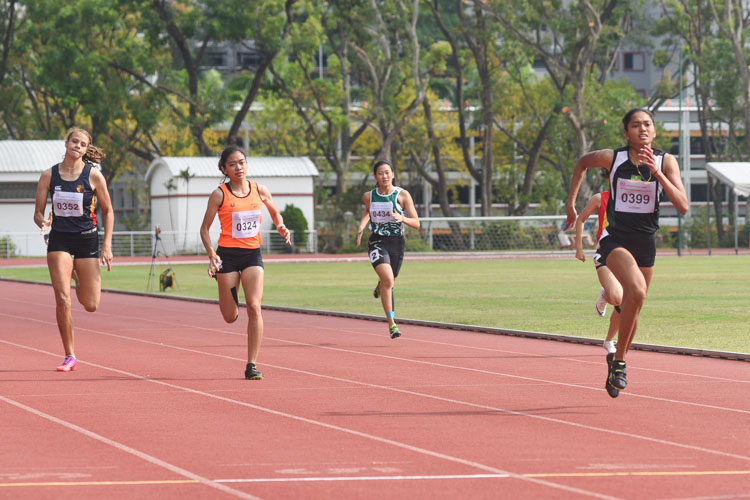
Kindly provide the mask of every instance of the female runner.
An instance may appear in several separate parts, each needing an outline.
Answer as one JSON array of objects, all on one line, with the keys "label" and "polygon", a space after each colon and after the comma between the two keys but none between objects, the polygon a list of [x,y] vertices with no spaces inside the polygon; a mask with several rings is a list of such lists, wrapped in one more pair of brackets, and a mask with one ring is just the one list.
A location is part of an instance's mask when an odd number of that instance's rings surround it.
[{"label": "female runner", "polygon": [[[230,180],[211,193],[200,231],[201,238],[209,258],[209,276],[217,278],[220,310],[225,321],[230,324],[238,319],[239,305],[237,289],[241,281],[245,297],[249,319],[247,327],[248,345],[245,379],[262,380],[263,375],[256,366],[263,334],[263,321],[261,313],[261,302],[263,291],[264,270],[260,247],[262,241],[259,231],[262,219],[262,205],[265,205],[279,232],[287,244],[291,244],[290,231],[286,228],[266,186],[247,180],[247,162],[245,152],[239,147],[229,146],[221,153],[218,169]],[[209,232],[210,227],[218,212],[221,230],[218,242],[218,248],[214,251]]]},{"label": "female runner", "polygon": [[402,336],[395,322],[395,300],[393,294],[393,287],[403,261],[405,243],[404,232],[404,224],[417,230],[420,226],[419,219],[411,195],[404,189],[393,185],[394,174],[391,164],[382,160],[375,163],[373,169],[377,187],[363,195],[364,209],[357,235],[357,246],[360,245],[363,231],[369,220],[371,233],[368,243],[369,259],[379,278],[374,294],[377,299],[379,295],[388,322],[390,338],[395,339]]},{"label": "female runner", "polygon": [[680,177],[679,166],[673,155],[650,147],[656,135],[652,114],[644,109],[637,108],[628,111],[622,119],[627,146],[614,150],[609,149],[594,151],[583,155],[577,162],[573,174],[567,206],[566,227],[570,227],[576,220],[575,202],[586,168],[603,167],[609,171],[610,191],[610,202],[607,207],[608,224],[599,243],[599,261],[608,267],[623,288],[617,349],[615,353],[607,355],[608,373],[605,385],[611,397],[615,397],[627,384],[625,359],[635,334],[640,311],[644,303],[652,276],[656,250],[656,232],[658,228],[660,198],[665,194],[679,212],[684,215],[688,209],[687,197]]},{"label": "female runner", "polygon": [[[74,345],[74,336],[70,292],[72,278],[76,283],[76,297],[87,312],[97,311],[101,295],[101,280],[99,264],[106,265],[109,272],[113,257],[111,246],[114,221],[114,216],[105,178],[94,165],[99,163],[104,155],[101,150],[91,144],[91,135],[85,130],[75,127],[68,130],[65,140],[65,155],[62,162],[44,171],[39,180],[35,202],[34,221],[44,234],[47,229],[51,229],[47,242],[47,261],[56,303],[56,318],[65,353],[64,361],[57,367],[57,371],[68,372],[76,370],[77,363]],[[100,252],[96,208],[97,198],[99,202],[103,219],[104,235]],[[46,220],[44,217],[48,195],[52,201],[52,211]]]}]

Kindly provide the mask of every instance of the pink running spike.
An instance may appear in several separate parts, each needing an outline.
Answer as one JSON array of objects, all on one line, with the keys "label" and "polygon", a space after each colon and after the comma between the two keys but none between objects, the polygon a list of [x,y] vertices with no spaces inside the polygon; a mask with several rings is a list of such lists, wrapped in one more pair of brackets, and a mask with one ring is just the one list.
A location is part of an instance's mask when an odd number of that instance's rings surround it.
[{"label": "pink running spike", "polygon": [[66,356],[62,364],[56,368],[58,372],[59,371],[66,372],[75,371],[77,363],[76,358],[72,356]]}]

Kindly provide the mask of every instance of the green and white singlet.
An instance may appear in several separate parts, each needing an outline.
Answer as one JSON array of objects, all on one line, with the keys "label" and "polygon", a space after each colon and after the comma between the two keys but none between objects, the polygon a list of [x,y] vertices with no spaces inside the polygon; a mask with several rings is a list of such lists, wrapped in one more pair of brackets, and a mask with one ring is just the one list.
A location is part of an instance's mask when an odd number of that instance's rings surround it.
[{"label": "green and white singlet", "polygon": [[379,194],[377,188],[370,191],[370,205],[369,209],[370,219],[370,228],[372,233],[384,236],[403,236],[404,232],[403,223],[396,222],[393,216],[394,212],[403,215],[404,211],[398,202],[398,195],[403,189],[399,187],[394,187],[394,190],[388,195],[383,195]]}]

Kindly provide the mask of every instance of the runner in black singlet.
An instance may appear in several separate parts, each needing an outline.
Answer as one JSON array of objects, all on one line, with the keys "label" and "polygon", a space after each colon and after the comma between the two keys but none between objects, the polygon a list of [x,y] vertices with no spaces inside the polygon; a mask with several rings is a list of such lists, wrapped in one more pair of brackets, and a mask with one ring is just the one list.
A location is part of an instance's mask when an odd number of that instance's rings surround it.
[{"label": "runner in black singlet", "polygon": [[[71,279],[76,281],[76,297],[88,312],[94,312],[98,308],[101,292],[100,262],[110,270],[113,257],[111,246],[114,223],[114,216],[105,178],[94,164],[98,164],[103,156],[102,151],[91,144],[91,135],[81,128],[70,128],[66,134],[65,145],[66,151],[63,161],[44,171],[41,176],[37,188],[34,217],[34,221],[41,229],[42,234],[50,228],[47,251],[48,266],[56,301],[56,318],[66,356],[62,364],[57,367],[58,371],[66,372],[75,371],[77,364],[74,347],[74,337],[70,295]],[[104,235],[100,251],[96,208],[97,199],[103,216]],[[48,197],[52,203],[52,211],[47,219],[44,218]]]},{"label": "runner in black singlet", "polygon": [[571,227],[576,220],[575,200],[587,168],[604,167],[609,171],[610,200],[607,206],[607,226],[599,243],[598,260],[609,268],[622,286],[623,292],[617,348],[616,353],[607,355],[608,373],[605,387],[611,397],[616,397],[627,384],[625,358],[635,335],[640,311],[644,303],[652,276],[656,250],[656,234],[659,217],[659,201],[665,194],[679,212],[684,215],[688,209],[688,201],[681,179],[678,163],[673,155],[652,149],[651,145],[656,135],[652,114],[646,110],[638,108],[629,111],[623,118],[624,134],[628,144],[624,148],[593,151],[584,155],[578,160],[572,177],[567,207],[566,227]]}]

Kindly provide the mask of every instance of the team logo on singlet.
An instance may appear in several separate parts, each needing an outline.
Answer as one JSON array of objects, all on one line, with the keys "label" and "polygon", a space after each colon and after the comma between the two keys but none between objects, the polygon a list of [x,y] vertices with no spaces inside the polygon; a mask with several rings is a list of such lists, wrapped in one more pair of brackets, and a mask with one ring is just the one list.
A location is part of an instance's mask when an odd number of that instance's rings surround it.
[{"label": "team logo on singlet", "polygon": [[76,192],[81,193],[84,191],[84,187],[83,185],[79,185],[77,186],[76,187]]}]

